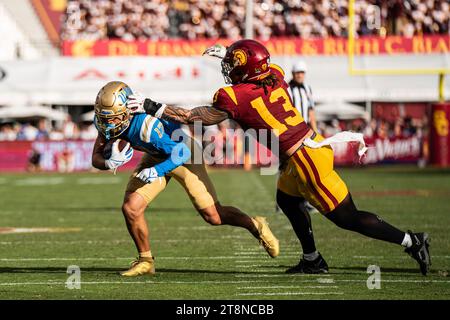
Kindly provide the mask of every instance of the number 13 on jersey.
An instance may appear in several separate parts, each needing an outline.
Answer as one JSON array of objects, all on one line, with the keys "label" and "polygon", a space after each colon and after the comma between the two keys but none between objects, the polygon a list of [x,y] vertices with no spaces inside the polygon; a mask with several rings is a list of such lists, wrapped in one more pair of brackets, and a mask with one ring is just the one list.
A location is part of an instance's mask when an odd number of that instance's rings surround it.
[{"label": "number 13 on jersey", "polygon": [[281,87],[271,92],[269,99],[270,103],[276,103],[280,98],[284,99],[283,107],[285,112],[292,115],[287,115],[283,120],[284,123],[281,122],[271,114],[261,96],[251,101],[252,107],[257,110],[258,113],[261,117],[273,130],[275,135],[278,136],[288,130],[288,126],[295,126],[299,124],[304,121],[302,116],[296,108],[292,106],[288,93]]}]

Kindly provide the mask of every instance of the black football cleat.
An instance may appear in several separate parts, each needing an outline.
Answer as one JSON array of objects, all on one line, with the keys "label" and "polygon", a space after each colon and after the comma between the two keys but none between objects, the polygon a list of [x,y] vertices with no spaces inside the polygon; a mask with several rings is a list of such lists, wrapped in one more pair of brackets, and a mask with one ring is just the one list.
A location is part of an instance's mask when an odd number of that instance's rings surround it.
[{"label": "black football cleat", "polygon": [[410,248],[406,248],[405,251],[407,253],[419,263],[421,274],[426,275],[431,265],[431,259],[429,251],[429,247],[430,239],[428,233],[413,233],[409,229],[407,233],[411,236],[412,241],[412,245]]},{"label": "black football cleat", "polygon": [[319,257],[312,261],[309,261],[302,258],[298,264],[297,265],[286,270],[286,273],[296,273],[313,274],[328,273],[328,266],[326,262],[319,252]]}]

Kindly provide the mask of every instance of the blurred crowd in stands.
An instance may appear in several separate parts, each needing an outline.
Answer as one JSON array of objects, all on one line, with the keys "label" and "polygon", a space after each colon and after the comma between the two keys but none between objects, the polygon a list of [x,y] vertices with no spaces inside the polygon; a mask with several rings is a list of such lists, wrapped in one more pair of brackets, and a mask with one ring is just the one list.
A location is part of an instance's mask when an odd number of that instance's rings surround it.
[{"label": "blurred crowd in stands", "polygon": [[394,122],[390,122],[382,119],[377,119],[373,118],[368,122],[363,119],[345,120],[341,120],[335,119],[330,121],[318,122],[318,129],[322,135],[327,136],[325,137],[331,136],[338,132],[346,130],[363,133],[365,137],[372,138],[378,138],[382,139],[391,138],[405,138],[413,136],[423,137],[428,134],[428,120],[425,116],[423,119],[419,119],[408,117],[405,117],[399,118]]},{"label": "blurred crowd in stands", "polygon": [[94,125],[91,123],[86,122],[76,123],[71,120],[70,115],[60,126],[52,126],[50,122],[44,119],[28,122],[7,122],[0,125],[0,141],[25,141],[48,140],[67,140],[71,139],[78,140],[91,140],[95,139],[97,135],[97,131]]},{"label": "blurred crowd in stands", "polygon": [[[52,126],[49,122],[43,119],[35,122],[27,122],[23,123],[15,122],[9,122],[0,124],[0,141],[24,141],[47,140],[91,140],[95,139],[97,135],[97,131],[92,122],[85,122],[75,123],[69,117],[61,126],[57,127]],[[426,133],[427,123],[427,119],[416,119],[407,117],[397,119],[395,122],[390,122],[380,119],[373,119],[368,122],[362,119],[344,120],[318,121],[318,131],[323,135],[327,137],[344,130],[349,130],[364,133],[365,137],[387,138],[402,137],[408,137],[414,135],[422,136]],[[218,125],[208,126],[205,130],[213,130],[209,133],[220,131],[225,138],[225,129],[236,129],[240,127],[233,121],[227,120]],[[230,143],[224,140],[223,143]]]},{"label": "blurred crowd in stands", "polygon": [[[69,0],[61,34],[63,40],[87,39],[92,40],[115,38],[126,40],[157,40],[173,38],[187,39],[222,38],[237,39],[244,36],[246,0],[211,0],[207,1],[197,0],[103,0],[94,1],[84,0]],[[313,37],[346,36],[348,21],[348,0],[254,0],[253,19],[255,36],[262,39],[277,37],[292,36],[306,38]],[[401,35],[409,37],[422,34],[449,34],[449,25],[450,5],[448,0],[357,0],[355,6],[355,24],[358,35]]]}]

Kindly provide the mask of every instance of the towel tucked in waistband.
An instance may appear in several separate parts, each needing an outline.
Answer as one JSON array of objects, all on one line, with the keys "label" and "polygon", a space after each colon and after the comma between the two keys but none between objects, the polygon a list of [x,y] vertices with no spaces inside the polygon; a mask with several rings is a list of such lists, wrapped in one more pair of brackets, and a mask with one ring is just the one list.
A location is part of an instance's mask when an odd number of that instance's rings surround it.
[{"label": "towel tucked in waistband", "polygon": [[323,140],[319,142],[314,141],[314,135],[308,138],[303,141],[303,145],[307,146],[314,149],[319,148],[323,146],[332,144],[332,143],[355,142],[359,142],[358,156],[363,156],[367,149],[362,133],[357,133],[349,131],[343,131],[337,133],[334,135]]}]

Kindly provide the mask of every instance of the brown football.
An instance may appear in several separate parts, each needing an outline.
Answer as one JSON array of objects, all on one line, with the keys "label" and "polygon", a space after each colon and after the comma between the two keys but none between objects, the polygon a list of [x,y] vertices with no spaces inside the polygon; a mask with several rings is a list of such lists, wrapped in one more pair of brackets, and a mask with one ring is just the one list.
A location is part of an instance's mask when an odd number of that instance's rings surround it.
[{"label": "brown football", "polygon": [[124,149],[128,142],[126,140],[120,139],[112,139],[114,140],[109,140],[106,144],[103,153],[105,159],[109,159],[111,156],[112,146],[115,141],[119,140],[118,148],[120,152],[121,151]]}]

